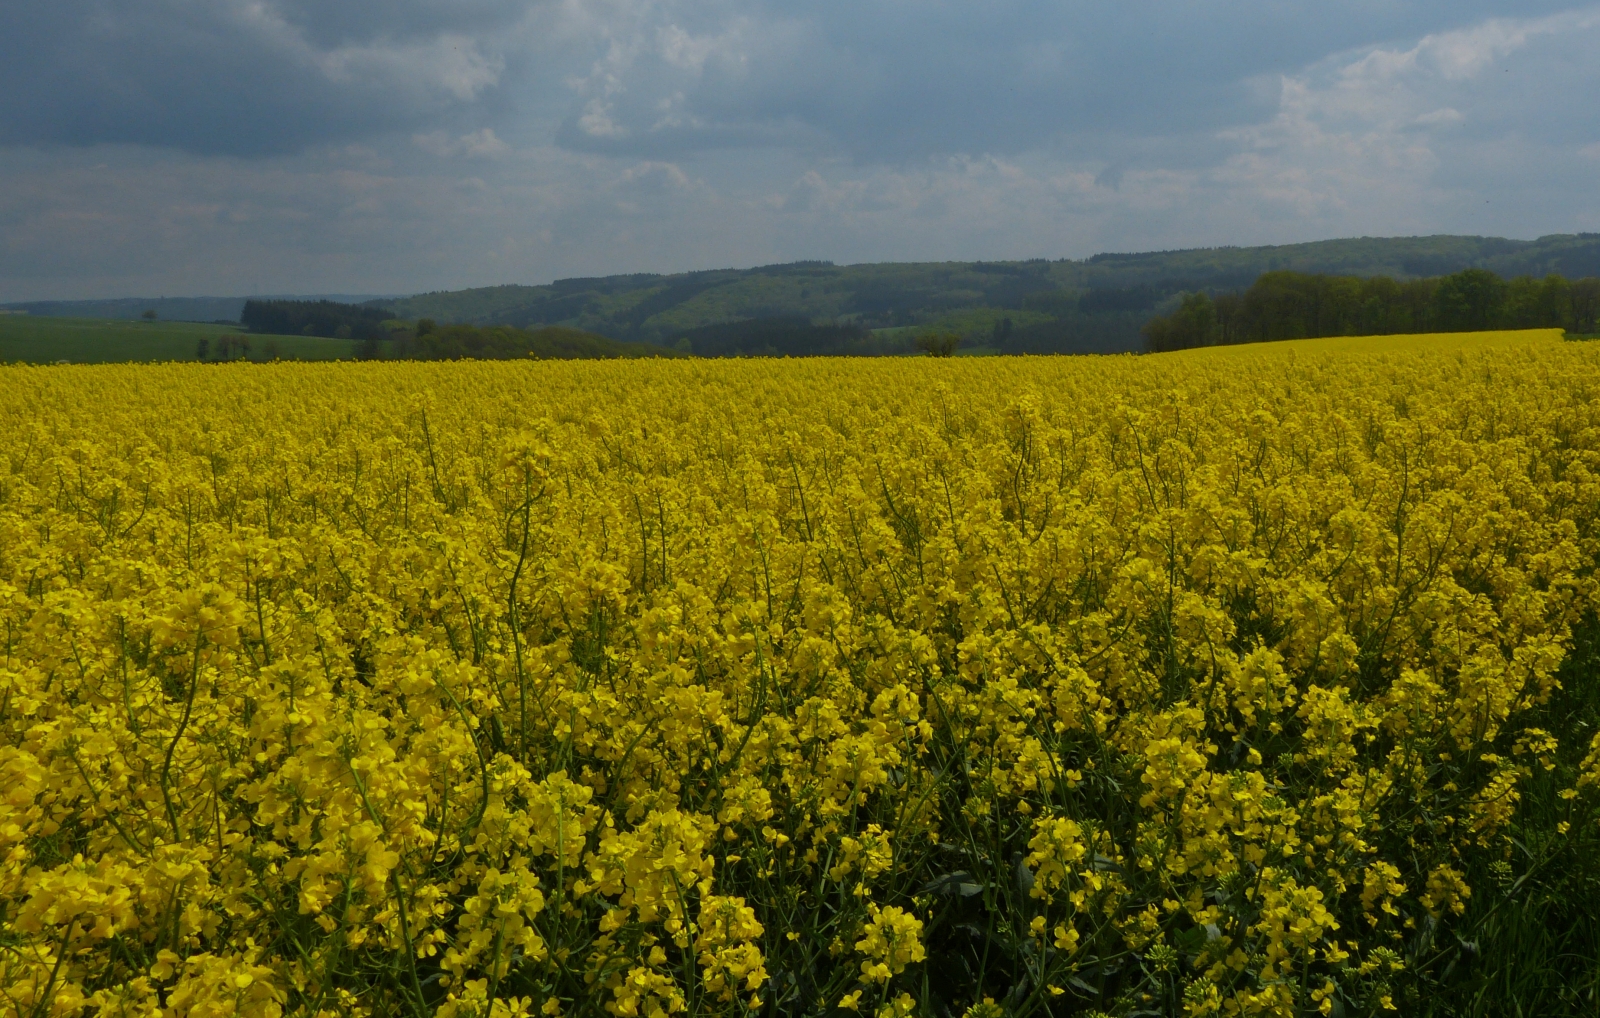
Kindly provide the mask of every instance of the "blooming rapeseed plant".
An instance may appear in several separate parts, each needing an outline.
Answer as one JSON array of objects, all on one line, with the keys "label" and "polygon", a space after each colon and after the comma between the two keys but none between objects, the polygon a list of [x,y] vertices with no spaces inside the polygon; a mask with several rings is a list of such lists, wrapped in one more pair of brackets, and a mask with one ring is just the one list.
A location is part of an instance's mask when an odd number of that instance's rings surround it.
[{"label": "blooming rapeseed plant", "polygon": [[1576,625],[1600,608],[1600,357],[1589,347],[1528,335],[1317,342],[1133,359],[156,366],[0,368],[0,1003],[27,1016],[689,1016],[822,1013],[1271,1015],[1384,1013],[1485,892],[1471,874],[1506,871],[1529,786],[1553,771],[1572,807],[1558,836],[1588,831],[1600,789],[1600,747],[1558,732],[1541,712],[1557,693]]}]

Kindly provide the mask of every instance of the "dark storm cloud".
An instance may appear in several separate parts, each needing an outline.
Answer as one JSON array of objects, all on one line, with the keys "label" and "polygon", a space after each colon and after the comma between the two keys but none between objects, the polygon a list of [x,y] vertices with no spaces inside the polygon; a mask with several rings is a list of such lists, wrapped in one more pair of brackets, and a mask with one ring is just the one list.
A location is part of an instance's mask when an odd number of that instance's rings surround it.
[{"label": "dark storm cloud", "polygon": [[500,44],[531,8],[528,0],[406,0],[377,3],[334,3],[300,0],[16,0],[0,6],[0,34],[6,54],[0,65],[0,143],[85,145],[111,142],[155,145],[202,153],[267,154],[473,117],[500,86],[515,55]]}]

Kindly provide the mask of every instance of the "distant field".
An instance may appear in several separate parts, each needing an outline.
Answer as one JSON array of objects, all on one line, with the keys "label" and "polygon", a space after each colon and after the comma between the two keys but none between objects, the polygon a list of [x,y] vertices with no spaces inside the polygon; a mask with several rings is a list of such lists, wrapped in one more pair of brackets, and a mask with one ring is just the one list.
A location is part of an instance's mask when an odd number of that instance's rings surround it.
[{"label": "distant field", "polygon": [[1190,358],[1248,358],[1285,350],[1296,356],[1335,354],[1381,355],[1401,351],[1444,351],[1527,346],[1531,344],[1556,344],[1571,336],[1560,329],[1538,329],[1420,334],[1335,337],[1211,346],[1157,355]]},{"label": "distant field", "polygon": [[[184,322],[158,322],[0,314],[0,362],[52,363],[58,361],[89,363],[196,360],[199,340],[208,340],[214,358],[220,338],[245,336],[238,327]],[[351,341],[295,336],[249,336],[251,359],[329,360],[350,357],[354,351]]]}]

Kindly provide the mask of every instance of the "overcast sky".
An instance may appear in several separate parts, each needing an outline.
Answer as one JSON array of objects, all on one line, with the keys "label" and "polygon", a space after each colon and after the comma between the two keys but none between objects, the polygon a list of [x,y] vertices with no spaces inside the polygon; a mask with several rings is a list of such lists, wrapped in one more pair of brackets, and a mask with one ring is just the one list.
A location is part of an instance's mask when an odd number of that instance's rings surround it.
[{"label": "overcast sky", "polygon": [[1600,7],[1540,0],[985,0],[7,0],[0,20],[0,299],[315,292],[402,293],[629,271],[675,271],[819,258],[850,261],[1080,257],[1101,251],[1293,242],[1351,235],[1484,234],[1519,237],[1600,229]]}]

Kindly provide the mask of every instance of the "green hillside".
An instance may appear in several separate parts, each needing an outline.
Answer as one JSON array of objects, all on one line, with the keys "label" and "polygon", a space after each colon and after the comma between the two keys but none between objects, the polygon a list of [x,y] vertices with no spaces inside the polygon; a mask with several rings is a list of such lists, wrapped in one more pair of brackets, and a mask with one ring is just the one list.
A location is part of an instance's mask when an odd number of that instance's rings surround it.
[{"label": "green hillside", "polygon": [[[0,310],[16,310],[39,316],[139,320],[146,311],[154,310],[162,321],[211,323],[238,321],[244,304],[248,298],[242,296],[222,297],[163,297],[25,301],[0,304]],[[329,300],[346,303],[357,303],[393,298],[394,294],[330,294],[313,296],[261,295],[255,299]]]},{"label": "green hillside", "polygon": [[352,357],[353,345],[350,341],[297,336],[245,336],[237,327],[181,322],[155,322],[0,314],[0,362],[54,363],[60,361],[79,363],[197,360],[201,340],[206,341],[208,359],[239,356],[239,341],[248,339],[250,359],[286,358],[311,361]]},{"label": "green hillside", "polygon": [[[366,301],[404,321],[537,330],[555,326],[649,347],[597,348],[581,356],[639,356],[658,346],[703,355],[766,353],[894,354],[916,352],[919,335],[955,333],[966,351],[1018,353],[1135,351],[1142,348],[1141,328],[1153,318],[1176,312],[1182,294],[1197,291],[1218,295],[1247,289],[1264,273],[1278,271],[1415,280],[1483,267],[1505,278],[1558,274],[1572,279],[1600,276],[1600,234],[1547,236],[1531,242],[1485,237],[1358,238],[1269,247],[1230,247],[1095,256],[1084,260],[846,264],[812,261],[744,269],[563,279],[543,286],[507,285]],[[164,321],[177,315],[240,316],[245,298],[130,299],[114,301],[40,302],[0,306],[33,312],[26,316],[0,315],[0,359],[47,361],[194,359],[199,338],[231,333],[230,327]],[[297,336],[275,340],[276,356],[315,359],[353,355],[350,342]],[[542,353],[546,340],[518,340],[528,356],[572,356],[561,343]],[[425,356],[480,356],[465,345],[418,351]],[[140,313],[137,308],[157,309],[163,322],[103,321]],[[264,356],[264,340],[254,339],[250,356]]]},{"label": "green hillside", "polygon": [[560,280],[543,286],[506,285],[375,302],[405,319],[510,326],[564,325],[623,340],[692,348],[696,329],[743,320],[808,319],[815,323],[869,329],[878,337],[873,347],[912,349],[916,334],[933,331],[958,333],[966,346],[986,346],[1013,352],[1119,351],[1139,349],[1141,325],[1157,314],[1172,311],[1183,291],[1243,289],[1271,270],[1413,279],[1478,267],[1506,276],[1560,274],[1572,277],[1600,275],[1600,234],[1548,236],[1532,242],[1480,237],[1363,238],[1271,247],[1202,249],[1134,254],[1104,254],[1080,261],[885,263],[844,266],[815,262],[665,275],[641,274]]}]

